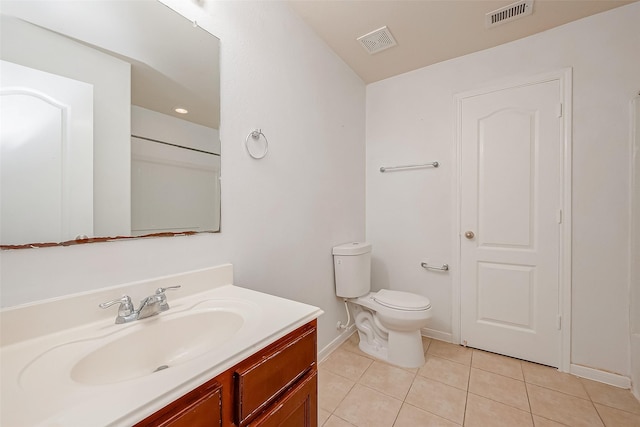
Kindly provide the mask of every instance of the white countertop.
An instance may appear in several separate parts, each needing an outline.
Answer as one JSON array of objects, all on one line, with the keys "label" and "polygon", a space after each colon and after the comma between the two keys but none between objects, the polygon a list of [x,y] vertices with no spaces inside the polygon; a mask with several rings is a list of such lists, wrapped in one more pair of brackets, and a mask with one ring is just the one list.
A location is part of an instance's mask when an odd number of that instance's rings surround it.
[{"label": "white countertop", "polygon": [[[322,314],[322,310],[312,306],[235,286],[228,283],[232,278],[231,265],[147,281],[109,289],[11,309],[0,312],[2,328],[2,346],[0,350],[1,383],[0,396],[0,425],[9,427],[48,426],[129,426],[141,420],[283,336]],[[111,340],[155,324],[153,339],[164,340],[162,322],[190,314],[191,310],[208,311],[223,310],[239,314],[244,319],[241,327],[222,344],[159,372],[110,384],[84,384],[73,380],[69,374],[78,361]],[[103,301],[122,294],[123,289],[145,291],[169,283],[181,283],[183,288],[166,296],[172,309],[155,316],[125,324],[114,324],[117,306],[108,310],[108,318],[95,304],[96,299]],[[75,304],[87,304],[87,300],[94,303],[95,312],[88,310],[89,315],[77,319],[73,316]],[[144,352],[146,348],[132,348],[131,352]]]}]

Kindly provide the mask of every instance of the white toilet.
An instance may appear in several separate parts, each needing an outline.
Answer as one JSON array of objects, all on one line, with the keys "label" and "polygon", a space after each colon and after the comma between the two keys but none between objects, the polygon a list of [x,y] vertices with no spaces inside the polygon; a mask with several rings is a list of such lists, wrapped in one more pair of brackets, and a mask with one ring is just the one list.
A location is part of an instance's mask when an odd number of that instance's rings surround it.
[{"label": "white toilet", "polygon": [[420,329],[427,325],[427,321],[431,316],[431,305],[429,299],[423,296],[411,293],[384,289],[377,292],[370,292],[371,252],[371,244],[362,242],[341,244],[333,248],[336,289],[336,295],[345,299],[352,304],[356,326],[360,339],[359,348],[369,355],[399,366],[413,368],[422,366],[425,362]]}]

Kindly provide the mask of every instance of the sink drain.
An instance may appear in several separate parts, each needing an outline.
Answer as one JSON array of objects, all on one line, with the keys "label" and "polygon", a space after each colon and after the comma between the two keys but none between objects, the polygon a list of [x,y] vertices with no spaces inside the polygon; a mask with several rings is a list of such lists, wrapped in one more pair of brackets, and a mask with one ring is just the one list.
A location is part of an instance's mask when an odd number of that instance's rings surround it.
[{"label": "sink drain", "polygon": [[169,366],[167,365],[162,365],[158,367],[152,372],[156,372],[164,370],[169,368]]}]

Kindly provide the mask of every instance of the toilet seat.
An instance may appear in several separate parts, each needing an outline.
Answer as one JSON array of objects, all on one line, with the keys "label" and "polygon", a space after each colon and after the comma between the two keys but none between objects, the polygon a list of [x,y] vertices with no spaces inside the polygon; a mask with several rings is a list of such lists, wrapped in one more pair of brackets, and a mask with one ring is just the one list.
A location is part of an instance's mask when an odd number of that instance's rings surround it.
[{"label": "toilet seat", "polygon": [[373,300],[379,304],[396,310],[411,311],[422,311],[427,310],[431,307],[430,300],[423,296],[411,293],[400,291],[395,291],[386,289],[382,289],[373,295]]}]

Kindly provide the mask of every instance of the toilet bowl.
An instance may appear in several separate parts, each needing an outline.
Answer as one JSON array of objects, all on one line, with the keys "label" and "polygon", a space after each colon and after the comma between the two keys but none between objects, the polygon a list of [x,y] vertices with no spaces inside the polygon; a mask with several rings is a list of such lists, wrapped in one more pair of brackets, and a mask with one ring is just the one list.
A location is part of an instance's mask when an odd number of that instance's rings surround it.
[{"label": "toilet bowl", "polygon": [[411,368],[419,367],[424,364],[424,354],[420,329],[426,326],[431,314],[431,305],[429,299],[424,296],[406,292],[383,289],[377,292],[370,292],[370,266],[371,244],[356,242],[342,245],[333,248],[337,296],[343,297],[351,305],[360,341],[359,347],[364,352],[372,356],[399,366]]},{"label": "toilet bowl", "polygon": [[[363,352],[396,365],[409,368],[421,367],[425,363],[424,352],[420,329],[426,326],[431,315],[429,300],[419,295],[398,291],[382,290],[378,292],[348,300],[354,307],[356,326],[360,339],[359,347]],[[411,298],[412,302],[406,307],[396,305],[392,307],[379,300],[385,301],[395,297],[400,299]]]}]

